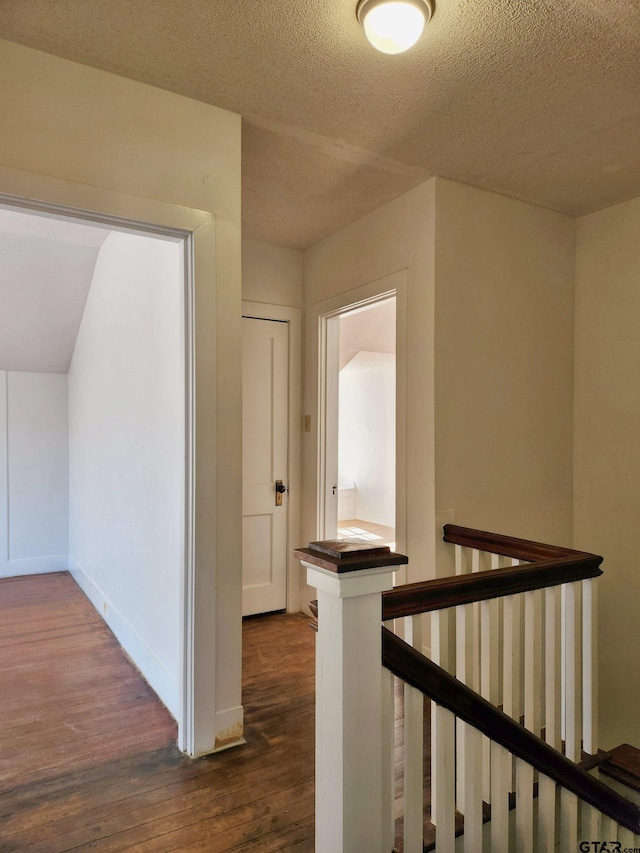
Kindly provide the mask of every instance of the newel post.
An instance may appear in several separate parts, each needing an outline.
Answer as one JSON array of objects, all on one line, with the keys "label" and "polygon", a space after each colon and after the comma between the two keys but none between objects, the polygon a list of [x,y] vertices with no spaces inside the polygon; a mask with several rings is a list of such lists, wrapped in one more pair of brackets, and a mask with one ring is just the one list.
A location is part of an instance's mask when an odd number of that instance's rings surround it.
[{"label": "newel post", "polygon": [[366,543],[343,540],[315,543],[294,553],[307,569],[307,583],[318,591],[318,628],[316,652],[316,853],[391,853],[394,838],[390,834],[388,817],[391,813],[391,768],[384,756],[390,745],[383,742],[383,671],[381,663],[381,594],[393,587],[393,573],[408,561],[406,557]]}]

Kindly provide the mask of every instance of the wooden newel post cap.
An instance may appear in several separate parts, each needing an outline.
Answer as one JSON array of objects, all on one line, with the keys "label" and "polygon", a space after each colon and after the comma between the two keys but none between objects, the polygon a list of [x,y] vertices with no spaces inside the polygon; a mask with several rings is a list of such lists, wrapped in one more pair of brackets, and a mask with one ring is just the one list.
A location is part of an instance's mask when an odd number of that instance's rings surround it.
[{"label": "wooden newel post cap", "polygon": [[295,557],[304,562],[339,574],[375,568],[408,564],[408,557],[394,552],[387,546],[378,546],[356,538],[310,542],[307,548],[301,548],[294,551]]}]

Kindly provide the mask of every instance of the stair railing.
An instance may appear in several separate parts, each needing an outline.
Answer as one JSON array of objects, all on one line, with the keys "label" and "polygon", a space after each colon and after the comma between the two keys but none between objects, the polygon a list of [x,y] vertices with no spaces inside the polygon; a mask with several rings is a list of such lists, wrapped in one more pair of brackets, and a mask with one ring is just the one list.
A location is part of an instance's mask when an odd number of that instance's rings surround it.
[{"label": "stair railing", "polygon": [[[442,721],[440,732],[444,755],[463,751],[466,766],[472,765],[477,773],[482,766],[482,737],[489,741],[491,807],[486,809],[480,785],[466,787],[465,810],[461,843],[456,847],[455,807],[456,803],[453,772],[445,773],[431,783],[439,786],[438,799],[441,805],[434,846],[437,853],[452,853],[457,849],[479,853],[484,849],[496,853],[545,851],[551,853],[559,846],[560,851],[588,849],[578,844],[598,842],[597,849],[615,849],[632,850],[640,844],[640,808],[611,789],[456,679],[383,626],[382,651],[383,665],[405,683],[431,699]],[[460,745],[456,736],[456,723],[463,723],[466,728],[464,743]],[[514,798],[511,791],[511,762],[519,779]],[[561,804],[559,819],[554,808],[558,791]]]},{"label": "stair railing", "polygon": [[[596,674],[596,590],[594,581],[601,573],[601,556],[452,525],[444,526],[444,540],[453,546],[456,576],[399,587],[383,596],[383,621],[403,619],[412,626],[404,633],[420,651],[422,613],[431,613],[431,659],[536,735],[543,735],[546,743],[563,751],[573,762],[597,753]],[[423,769],[405,766],[405,850],[421,850],[422,818],[412,805],[418,796],[410,790]],[[437,706],[433,706],[431,725],[432,759],[431,823],[439,823],[438,779],[439,767],[444,766],[442,718]],[[467,815],[465,786],[477,784],[477,768],[466,763],[464,746],[468,726],[457,721],[456,801],[460,813]],[[406,688],[405,738],[416,745],[420,742],[421,701],[410,688]],[[491,803],[489,741],[483,740],[482,773],[483,802]],[[511,791],[527,786],[532,769],[521,767],[512,774]],[[407,763],[419,765],[421,753],[415,746],[408,752]],[[475,791],[469,798],[475,803]]]},{"label": "stair railing", "polygon": [[[394,683],[388,667],[381,667],[380,616],[420,652],[427,650],[433,662],[462,682],[524,730],[575,764],[585,753],[596,754],[594,579],[601,575],[598,556],[449,525],[445,526],[444,539],[455,547],[456,576],[392,589],[393,572],[408,559],[384,549],[337,543],[316,543],[295,553],[307,568],[309,584],[318,590],[316,765],[316,852],[324,853],[391,853],[395,839],[394,734]],[[534,837],[541,850],[552,850],[550,837],[562,825],[563,839],[571,841],[578,821],[579,796],[566,785],[556,815],[556,779],[550,783],[534,762],[514,758],[503,746],[459,714],[452,742],[453,711],[432,696],[431,817],[438,840],[437,851],[453,850],[455,809],[465,817],[464,849],[478,853],[477,838],[469,828],[481,826],[483,809],[492,808],[492,824],[510,824],[505,798],[493,799],[503,786],[518,803],[515,820],[516,847],[494,848],[532,851]],[[423,772],[423,694],[410,681],[404,685],[404,794],[401,804],[404,853],[424,850]],[[575,837],[597,839],[598,813],[579,809],[584,826],[575,831]],[[431,648],[423,647],[422,632],[425,612],[431,615]],[[540,774],[533,801],[535,772]]]}]

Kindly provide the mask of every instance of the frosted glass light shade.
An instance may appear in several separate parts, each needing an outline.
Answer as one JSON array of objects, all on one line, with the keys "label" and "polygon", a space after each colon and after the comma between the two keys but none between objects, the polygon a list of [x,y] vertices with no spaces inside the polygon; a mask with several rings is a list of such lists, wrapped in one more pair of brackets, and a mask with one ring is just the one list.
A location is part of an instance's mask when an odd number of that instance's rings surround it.
[{"label": "frosted glass light shade", "polygon": [[431,0],[360,0],[356,10],[357,18],[363,26],[368,40],[379,51],[388,54],[396,54],[406,51],[416,43],[432,13]]}]

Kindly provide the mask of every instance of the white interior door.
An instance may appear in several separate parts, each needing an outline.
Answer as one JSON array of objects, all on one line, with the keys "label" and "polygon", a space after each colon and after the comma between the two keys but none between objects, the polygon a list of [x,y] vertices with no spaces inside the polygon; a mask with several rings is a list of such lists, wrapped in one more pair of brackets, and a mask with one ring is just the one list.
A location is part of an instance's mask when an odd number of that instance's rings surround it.
[{"label": "white interior door", "polygon": [[288,323],[243,316],[243,603],[243,616],[283,609],[286,605],[287,573],[287,516],[288,492],[278,492],[276,485],[279,480],[285,488],[288,483],[287,459],[288,445]]}]

